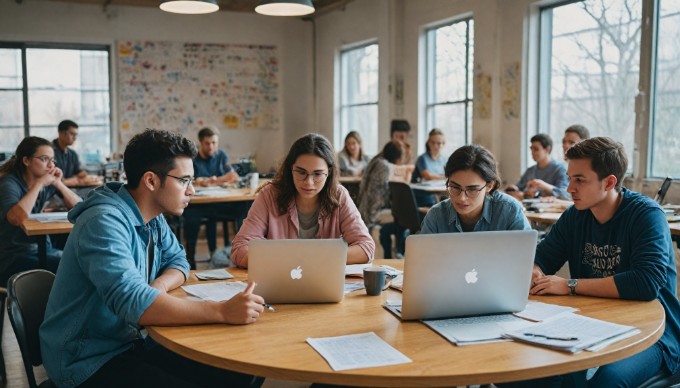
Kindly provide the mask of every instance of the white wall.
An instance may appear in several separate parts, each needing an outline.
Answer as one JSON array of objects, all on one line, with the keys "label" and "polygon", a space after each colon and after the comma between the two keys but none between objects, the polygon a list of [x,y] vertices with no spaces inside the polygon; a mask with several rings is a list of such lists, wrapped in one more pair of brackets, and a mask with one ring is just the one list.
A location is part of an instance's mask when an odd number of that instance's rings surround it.
[{"label": "white wall", "polygon": [[[157,8],[122,6],[109,6],[105,13],[101,6],[79,5],[50,1],[28,1],[18,4],[13,0],[0,0],[0,40],[5,41],[91,43],[114,45],[117,39],[131,39],[210,43],[277,45],[279,54],[282,125],[281,130],[221,130],[220,142],[233,158],[242,155],[256,153],[258,169],[264,171],[275,167],[297,135],[311,131],[313,127],[313,99],[311,71],[312,55],[312,24],[297,18],[283,18],[263,16],[252,13],[240,13],[220,12],[204,15],[179,15],[163,12]],[[117,125],[117,99],[114,89],[112,124],[114,131]],[[112,73],[115,78],[115,53],[112,51]],[[118,149],[122,150],[125,146],[117,143]]]}]

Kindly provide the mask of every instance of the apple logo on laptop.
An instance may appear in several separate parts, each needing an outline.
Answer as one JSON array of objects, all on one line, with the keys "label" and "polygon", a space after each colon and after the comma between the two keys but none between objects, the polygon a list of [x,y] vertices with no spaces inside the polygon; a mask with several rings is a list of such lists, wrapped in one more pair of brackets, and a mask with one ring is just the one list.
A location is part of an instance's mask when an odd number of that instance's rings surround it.
[{"label": "apple logo on laptop", "polygon": [[290,273],[291,279],[297,280],[302,278],[302,270],[301,266],[298,266],[298,267],[291,270]]},{"label": "apple logo on laptop", "polygon": [[477,273],[476,269],[472,269],[472,271],[467,272],[465,275],[465,279],[468,284],[476,283],[478,279],[477,277]]}]

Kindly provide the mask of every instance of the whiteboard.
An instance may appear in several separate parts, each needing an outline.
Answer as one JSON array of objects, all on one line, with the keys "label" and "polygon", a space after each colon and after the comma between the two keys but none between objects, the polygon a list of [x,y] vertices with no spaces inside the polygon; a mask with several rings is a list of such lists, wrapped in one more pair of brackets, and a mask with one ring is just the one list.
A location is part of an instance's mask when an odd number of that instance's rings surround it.
[{"label": "whiteboard", "polygon": [[163,129],[180,133],[192,139],[200,128],[207,125],[231,129],[278,129],[280,125],[279,102],[279,65],[276,46],[254,45],[211,44],[171,42],[135,41],[117,41],[117,71],[119,106],[119,132],[121,144],[126,144],[133,135],[149,128]]}]

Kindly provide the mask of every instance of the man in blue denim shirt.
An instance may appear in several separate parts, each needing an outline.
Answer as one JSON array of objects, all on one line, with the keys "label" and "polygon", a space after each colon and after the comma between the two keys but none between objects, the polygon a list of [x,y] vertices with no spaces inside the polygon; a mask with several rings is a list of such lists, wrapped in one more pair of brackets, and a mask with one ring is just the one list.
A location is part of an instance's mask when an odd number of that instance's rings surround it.
[{"label": "man in blue denim shirt", "polygon": [[444,170],[447,180],[447,187],[449,198],[438,203],[429,210],[422,223],[421,234],[486,231],[519,230],[531,230],[530,225],[524,214],[520,203],[508,195],[498,191],[500,180],[493,155],[483,147],[478,145],[468,145],[459,148],[449,157]]},{"label": "man in blue denim shirt", "polygon": [[148,130],[132,138],[125,151],[124,164],[129,184],[113,183],[96,190],[69,213],[69,218],[75,225],[66,245],[40,330],[41,353],[48,376],[59,386],[111,387],[162,386],[249,386],[254,377],[217,369],[186,359],[163,348],[149,339],[145,341],[140,331],[145,325],[178,325],[208,323],[223,323],[242,324],[255,322],[262,310],[263,299],[252,293],[254,285],[250,283],[245,291],[225,302],[200,302],[184,300],[167,294],[187,280],[189,267],[183,250],[161,214],[181,215],[194,192],[192,158],[197,152],[192,142],[164,131]]}]

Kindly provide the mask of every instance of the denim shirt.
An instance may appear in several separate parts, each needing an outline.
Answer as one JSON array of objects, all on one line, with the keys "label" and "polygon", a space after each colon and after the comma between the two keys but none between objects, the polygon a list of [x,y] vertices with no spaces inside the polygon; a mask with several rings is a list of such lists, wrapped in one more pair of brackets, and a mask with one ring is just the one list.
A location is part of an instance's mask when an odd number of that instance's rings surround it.
[{"label": "denim shirt", "polygon": [[[496,190],[492,193],[486,196],[484,203],[481,217],[474,226],[473,232],[484,231],[525,230],[530,230],[531,228],[529,223],[523,212],[521,204],[513,198]],[[429,210],[423,221],[421,229],[421,234],[450,233],[464,232],[459,218],[449,198],[438,203]]]},{"label": "denim shirt", "polygon": [[[141,338],[139,319],[160,293],[148,285],[167,269],[174,268],[188,276],[189,266],[183,249],[161,215],[144,224],[140,211],[130,193],[117,181],[90,192],[87,199],[74,207],[69,214],[69,220],[75,224],[65,248],[47,306],[44,321],[40,329],[41,354],[48,376],[59,386],[73,387],[81,384],[113,357],[130,349],[134,341]],[[153,261],[147,277],[149,235],[153,235]]]}]

